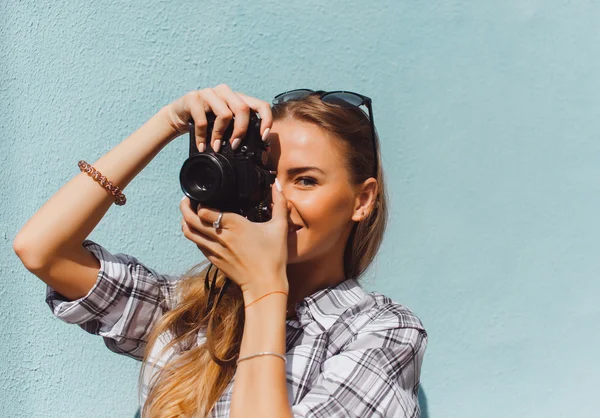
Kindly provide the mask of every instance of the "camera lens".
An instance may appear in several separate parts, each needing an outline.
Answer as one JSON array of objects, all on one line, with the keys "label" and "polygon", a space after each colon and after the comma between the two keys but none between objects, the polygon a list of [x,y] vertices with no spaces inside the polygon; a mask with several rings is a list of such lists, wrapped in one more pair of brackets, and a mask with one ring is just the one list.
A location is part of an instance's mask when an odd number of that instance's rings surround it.
[{"label": "camera lens", "polygon": [[182,166],[180,173],[180,181],[182,189],[187,195],[193,199],[206,204],[218,201],[226,190],[232,188],[227,185],[233,178],[232,168],[230,162],[225,158],[219,154],[198,154],[187,159]]},{"label": "camera lens", "polygon": [[207,165],[202,165],[198,170],[193,172],[194,178],[192,183],[194,189],[193,193],[197,192],[200,193],[205,192],[209,192],[214,189],[215,185],[219,184],[220,180],[220,176],[218,172],[215,171],[215,167],[209,164]]}]

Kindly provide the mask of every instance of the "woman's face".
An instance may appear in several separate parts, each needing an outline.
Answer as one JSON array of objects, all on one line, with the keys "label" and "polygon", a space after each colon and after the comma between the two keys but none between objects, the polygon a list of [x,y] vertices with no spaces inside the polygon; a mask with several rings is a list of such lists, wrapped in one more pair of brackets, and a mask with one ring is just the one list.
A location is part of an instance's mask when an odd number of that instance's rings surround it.
[{"label": "woman's face", "polygon": [[290,210],[288,218],[288,263],[292,264],[306,261],[338,253],[342,254],[353,222],[352,217],[355,212],[355,192],[350,182],[349,173],[344,165],[345,159],[343,144],[313,124],[288,118],[274,122],[268,140],[271,144],[269,166],[276,171]]}]

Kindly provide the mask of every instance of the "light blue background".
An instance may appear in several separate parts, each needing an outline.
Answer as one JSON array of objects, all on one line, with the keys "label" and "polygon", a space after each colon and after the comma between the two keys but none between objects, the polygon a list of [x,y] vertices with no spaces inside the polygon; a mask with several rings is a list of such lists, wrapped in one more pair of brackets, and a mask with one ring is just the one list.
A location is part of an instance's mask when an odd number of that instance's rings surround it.
[{"label": "light blue background", "polygon": [[[520,0],[496,1],[255,1],[251,2],[143,1],[6,1],[0,2],[0,158],[2,206],[0,348],[0,393],[2,417],[132,417],[137,410],[136,387],[139,362],[108,352],[101,339],[53,318],[44,301],[45,285],[23,267],[11,248],[16,232],[58,189],[78,173],[77,160],[95,161],[138,128],[161,107],[193,89],[227,83],[235,89],[266,99],[289,88],[351,89],[372,96],[391,199],[392,218],[382,250],[365,286],[383,292],[412,309],[423,320],[430,337],[422,373],[421,402],[424,417],[598,417],[600,377],[599,297],[600,111],[600,7],[596,1]],[[112,208],[90,237],[114,252],[127,252],[163,272],[181,273],[199,260],[200,252],[180,232],[178,172],[187,154],[187,137],[181,137],[166,147],[126,189],[127,206]]]}]

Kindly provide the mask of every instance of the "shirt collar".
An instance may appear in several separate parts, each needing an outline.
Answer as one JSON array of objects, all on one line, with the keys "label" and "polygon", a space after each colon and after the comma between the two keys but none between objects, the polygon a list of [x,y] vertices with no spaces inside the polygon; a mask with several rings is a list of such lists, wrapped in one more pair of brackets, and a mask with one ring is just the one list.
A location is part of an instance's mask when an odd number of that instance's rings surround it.
[{"label": "shirt collar", "polygon": [[335,322],[343,312],[360,301],[366,293],[360,284],[356,279],[347,279],[334,286],[322,289],[305,298],[296,304],[296,312],[298,319],[289,321],[290,325],[295,327],[304,326],[309,322],[316,321],[324,330],[328,330]]}]

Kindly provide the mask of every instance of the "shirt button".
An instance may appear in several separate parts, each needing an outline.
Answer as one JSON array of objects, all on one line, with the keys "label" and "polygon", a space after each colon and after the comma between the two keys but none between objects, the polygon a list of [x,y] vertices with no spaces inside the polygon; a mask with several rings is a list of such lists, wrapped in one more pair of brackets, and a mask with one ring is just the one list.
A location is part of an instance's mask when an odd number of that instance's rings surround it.
[{"label": "shirt button", "polygon": [[306,305],[302,303],[298,306],[297,311],[297,313],[301,315],[305,314],[306,313],[308,309]]}]

